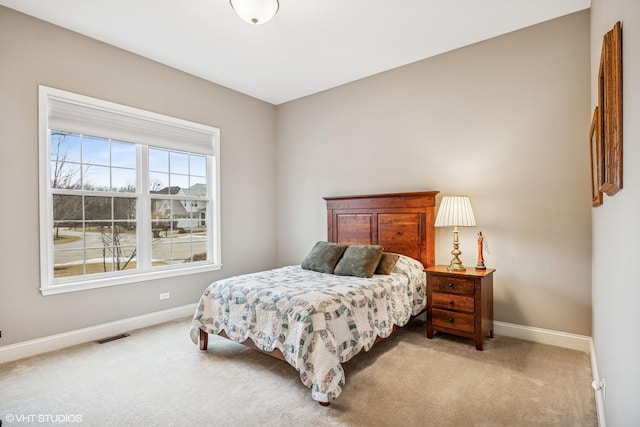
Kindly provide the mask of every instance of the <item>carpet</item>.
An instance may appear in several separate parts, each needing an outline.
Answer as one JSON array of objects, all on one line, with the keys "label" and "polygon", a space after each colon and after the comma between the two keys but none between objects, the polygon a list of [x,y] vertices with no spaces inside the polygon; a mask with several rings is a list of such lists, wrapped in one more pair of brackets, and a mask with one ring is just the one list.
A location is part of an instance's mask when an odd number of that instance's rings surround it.
[{"label": "carpet", "polygon": [[345,364],[346,384],[342,394],[328,407],[323,407],[311,399],[311,391],[300,382],[297,371],[286,363],[219,337],[210,337],[208,351],[202,352],[189,339],[189,318],[130,332],[128,337],[102,344],[89,343],[0,365],[0,417],[3,427],[32,425],[127,426],[505,426],[597,426],[589,355],[582,352],[500,336],[485,340],[484,351],[476,351],[471,340],[438,333],[432,340],[424,338],[425,323],[417,318],[390,337]]}]

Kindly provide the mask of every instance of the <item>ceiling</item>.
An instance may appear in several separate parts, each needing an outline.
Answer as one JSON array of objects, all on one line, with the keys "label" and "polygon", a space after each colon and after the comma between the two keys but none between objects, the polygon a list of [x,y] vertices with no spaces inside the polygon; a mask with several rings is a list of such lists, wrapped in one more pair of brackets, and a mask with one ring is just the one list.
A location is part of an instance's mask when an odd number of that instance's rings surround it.
[{"label": "ceiling", "polygon": [[590,7],[591,0],[280,0],[280,10],[273,20],[263,25],[251,26],[234,14],[227,0],[1,0],[0,4],[167,65],[240,92],[276,105],[503,34]]}]

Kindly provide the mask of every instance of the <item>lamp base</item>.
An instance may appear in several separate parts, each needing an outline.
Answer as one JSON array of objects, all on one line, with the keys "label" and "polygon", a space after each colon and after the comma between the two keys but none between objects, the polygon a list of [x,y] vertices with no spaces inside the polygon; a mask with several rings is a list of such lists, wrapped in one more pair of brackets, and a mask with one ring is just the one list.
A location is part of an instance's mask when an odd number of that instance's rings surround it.
[{"label": "lamp base", "polygon": [[457,227],[458,226],[454,227],[454,232],[453,249],[450,253],[454,256],[449,265],[448,268],[449,271],[465,271],[466,269],[459,258],[459,255],[461,255],[461,251],[459,249],[458,231]]},{"label": "lamp base", "polygon": [[464,266],[459,258],[455,257],[451,261],[448,267],[449,272],[450,271],[466,271],[466,267]]}]

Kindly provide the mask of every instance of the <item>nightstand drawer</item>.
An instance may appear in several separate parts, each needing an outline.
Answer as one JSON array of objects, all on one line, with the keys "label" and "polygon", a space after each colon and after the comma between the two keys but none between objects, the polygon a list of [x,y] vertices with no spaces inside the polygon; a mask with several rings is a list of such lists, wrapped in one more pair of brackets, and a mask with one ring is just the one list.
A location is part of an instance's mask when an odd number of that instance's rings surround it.
[{"label": "nightstand drawer", "polygon": [[469,295],[474,295],[474,282],[468,279],[445,276],[435,275],[431,276],[432,292],[442,292]]},{"label": "nightstand drawer", "polygon": [[434,327],[439,327],[472,333],[474,332],[474,316],[471,314],[467,314],[434,309],[432,311],[432,321]]},{"label": "nightstand drawer", "polygon": [[474,312],[474,298],[470,296],[463,296],[445,293],[434,293],[432,295],[432,308],[439,308],[447,310],[454,310],[472,313]]}]

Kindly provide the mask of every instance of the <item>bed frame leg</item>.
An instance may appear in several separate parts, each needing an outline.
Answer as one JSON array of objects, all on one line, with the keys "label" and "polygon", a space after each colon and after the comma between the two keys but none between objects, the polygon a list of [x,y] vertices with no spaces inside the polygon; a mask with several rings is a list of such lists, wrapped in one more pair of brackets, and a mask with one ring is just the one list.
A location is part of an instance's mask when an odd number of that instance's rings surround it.
[{"label": "bed frame leg", "polygon": [[204,351],[207,350],[208,344],[208,338],[209,334],[201,329],[199,331],[199,340],[200,350]]}]

